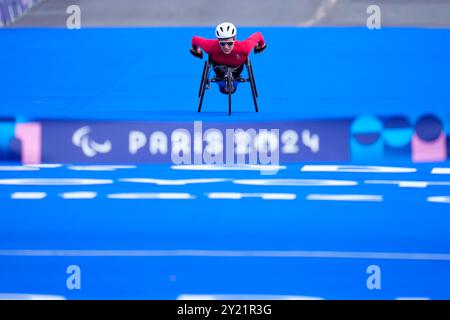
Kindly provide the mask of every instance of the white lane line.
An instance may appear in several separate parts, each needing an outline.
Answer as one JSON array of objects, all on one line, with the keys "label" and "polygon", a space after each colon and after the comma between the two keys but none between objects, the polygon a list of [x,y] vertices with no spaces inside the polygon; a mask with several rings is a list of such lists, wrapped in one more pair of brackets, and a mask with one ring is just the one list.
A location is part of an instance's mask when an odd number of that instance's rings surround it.
[{"label": "white lane line", "polygon": [[31,165],[27,165],[27,167],[34,168],[51,169],[55,168],[59,168],[63,166],[62,164],[29,164]]},{"label": "white lane line", "polygon": [[312,296],[304,296],[282,295],[274,295],[252,294],[182,294],[177,297],[177,300],[324,300],[324,298]]},{"label": "white lane line", "polygon": [[263,200],[294,200],[296,199],[296,195],[295,194],[279,193],[264,193],[260,195]]},{"label": "white lane line", "polygon": [[331,180],[309,179],[241,179],[237,180],[234,180],[233,183],[243,185],[249,185],[272,186],[354,186],[358,185],[358,181],[342,180]]},{"label": "white lane line", "polygon": [[0,250],[0,256],[46,257],[210,257],[212,258],[231,257],[280,258],[326,258],[349,259],[372,259],[395,260],[414,260],[437,261],[450,261],[450,253],[410,253],[392,252],[326,251],[305,251],[293,250],[289,251],[263,250],[183,250],[3,250]]},{"label": "white lane line", "polygon": [[429,186],[450,186],[450,181],[445,182],[443,181],[413,181],[391,180],[365,180],[364,183],[367,184],[372,184],[393,185],[398,185],[398,187],[405,188],[425,188]]},{"label": "white lane line", "polygon": [[429,196],[431,197],[427,197],[427,201],[429,202],[438,203],[450,203],[450,196]]},{"label": "white lane line", "polygon": [[299,24],[298,26],[312,26],[316,25],[326,17],[329,13],[335,6],[337,4],[338,0],[325,0],[320,3],[312,18],[304,22]]},{"label": "white lane line", "polygon": [[65,193],[61,193],[60,196],[61,198],[66,199],[94,199],[97,197],[97,193],[95,192],[67,192]]},{"label": "white lane line", "polygon": [[39,200],[44,199],[47,195],[46,193],[42,192],[16,192],[11,194],[11,199],[20,200]]},{"label": "white lane line", "polygon": [[431,172],[433,174],[450,174],[450,168],[433,168]]},{"label": "white lane line", "polygon": [[358,181],[342,180],[299,179],[237,179],[237,180],[221,178],[209,179],[176,179],[172,180],[166,179],[138,178],[123,178],[118,181],[137,183],[164,185],[180,185],[195,184],[214,183],[231,181],[236,184],[245,185],[274,186],[354,186],[358,185]]},{"label": "white lane line", "polygon": [[176,186],[192,184],[199,184],[214,183],[230,181],[232,179],[224,179],[220,178],[210,179],[176,179],[172,180],[166,179],[139,178],[122,178],[124,179],[119,179],[119,181],[135,183],[151,184],[162,185],[167,185]]},{"label": "white lane line", "polygon": [[0,166],[0,171],[15,171],[13,172],[22,171],[39,171],[39,169],[38,167],[26,166]]},{"label": "white lane line", "polygon": [[304,165],[301,170],[303,172],[351,172],[374,173],[412,173],[417,171],[417,168],[397,167],[371,166],[366,166],[344,165]]},{"label": "white lane line", "polygon": [[121,169],[134,169],[137,167],[133,165],[86,165],[84,166],[69,166],[68,169],[74,171],[115,171]]},{"label": "white lane line", "polygon": [[214,193],[208,193],[207,195],[209,199],[230,199],[237,200],[242,199],[243,195],[242,193],[230,193],[232,192],[226,193],[222,193],[216,192]]},{"label": "white lane line", "polygon": [[230,170],[239,171],[277,171],[281,170],[286,169],[286,166],[270,165],[175,165],[171,167],[174,170],[187,170],[210,171],[221,171],[219,170],[226,171]]},{"label": "white lane line", "polygon": [[425,188],[429,186],[430,184],[430,183],[423,181],[398,181],[398,186],[401,188]]},{"label": "white lane line", "polygon": [[17,185],[40,186],[60,186],[83,185],[98,185],[113,184],[113,180],[105,179],[67,179],[63,178],[47,179],[42,179],[0,179],[0,185]]},{"label": "white lane line", "polygon": [[223,199],[238,200],[244,198],[260,198],[264,200],[296,200],[296,194],[284,193],[246,193],[224,192],[213,192],[206,194],[209,199]]},{"label": "white lane line", "polygon": [[307,200],[320,201],[355,201],[360,202],[358,201],[365,202],[382,202],[383,200],[383,196],[381,195],[368,195],[346,194],[309,194],[306,198]]},{"label": "white lane line", "polygon": [[33,294],[28,294],[8,293],[0,293],[0,300],[65,300],[67,299],[63,296],[53,295]]},{"label": "white lane line", "polygon": [[113,199],[136,200],[140,199],[144,200],[154,199],[167,200],[184,200],[195,199],[195,196],[192,195],[188,193],[121,193],[119,194],[110,194],[107,196],[109,199]]}]

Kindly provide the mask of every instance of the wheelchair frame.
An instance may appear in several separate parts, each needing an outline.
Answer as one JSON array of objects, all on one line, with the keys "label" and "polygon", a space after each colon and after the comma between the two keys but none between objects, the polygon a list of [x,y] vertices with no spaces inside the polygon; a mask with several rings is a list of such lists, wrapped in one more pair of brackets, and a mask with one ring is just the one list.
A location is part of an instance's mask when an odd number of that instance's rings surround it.
[{"label": "wheelchair frame", "polygon": [[233,82],[250,82],[255,111],[258,112],[258,102],[257,104],[258,93],[256,87],[252,65],[249,58],[245,61],[245,65],[248,74],[248,78],[241,77],[234,79],[232,75],[234,68],[229,66],[218,66],[221,67],[226,67],[225,74],[224,78],[219,78],[215,76],[209,79],[210,72],[216,68],[213,64],[210,56],[207,61],[205,61],[198,95],[199,99],[198,112],[201,112],[206,86],[208,86],[213,82],[226,82],[228,90],[228,114],[231,115],[232,109],[232,86]]}]

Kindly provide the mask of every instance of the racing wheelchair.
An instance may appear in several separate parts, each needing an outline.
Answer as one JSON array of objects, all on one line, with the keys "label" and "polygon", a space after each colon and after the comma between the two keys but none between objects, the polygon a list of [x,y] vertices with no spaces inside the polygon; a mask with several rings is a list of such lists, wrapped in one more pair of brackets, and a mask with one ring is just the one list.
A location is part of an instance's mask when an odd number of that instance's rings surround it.
[{"label": "racing wheelchair", "polygon": [[[248,77],[246,79],[240,75],[240,70],[241,72],[244,66],[236,67],[232,67],[224,65],[218,65],[213,62],[209,56],[206,62],[205,60],[198,96],[199,98],[198,112],[202,112],[201,111],[205,90],[210,87],[210,84],[216,82],[224,82],[227,88],[228,102],[228,114],[231,115],[232,109],[232,94],[234,93],[233,86],[233,82],[250,82],[255,110],[258,113],[258,105],[257,100],[258,96],[251,62],[248,57],[244,64],[247,70]],[[215,75],[211,78],[210,75],[211,71],[214,71]]]}]

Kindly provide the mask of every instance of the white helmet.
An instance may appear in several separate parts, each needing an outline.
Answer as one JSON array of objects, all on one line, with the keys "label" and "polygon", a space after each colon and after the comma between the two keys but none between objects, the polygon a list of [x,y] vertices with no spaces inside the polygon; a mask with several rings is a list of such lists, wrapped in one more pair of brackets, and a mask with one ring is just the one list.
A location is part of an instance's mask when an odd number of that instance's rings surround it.
[{"label": "white helmet", "polygon": [[222,23],[217,26],[215,31],[216,35],[217,38],[222,39],[230,38],[235,37],[237,33],[237,29],[236,28],[233,24],[228,22],[223,22],[225,23]]}]

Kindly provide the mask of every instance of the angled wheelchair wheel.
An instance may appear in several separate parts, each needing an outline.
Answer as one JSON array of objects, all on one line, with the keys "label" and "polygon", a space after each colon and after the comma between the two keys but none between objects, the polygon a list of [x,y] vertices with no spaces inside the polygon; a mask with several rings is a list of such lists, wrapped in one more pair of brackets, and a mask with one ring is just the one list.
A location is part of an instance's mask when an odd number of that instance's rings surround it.
[{"label": "angled wheelchair wheel", "polygon": [[205,90],[208,79],[209,63],[209,61],[206,61],[203,69],[200,87],[198,97],[199,95],[199,101],[198,112],[202,112],[201,111]]},{"label": "angled wheelchair wheel", "polygon": [[247,60],[248,65],[247,67],[249,71],[250,79],[251,77],[251,82],[255,92],[255,96],[258,97],[258,93],[257,91],[255,79],[253,70],[252,65],[250,61],[251,60]]},{"label": "angled wheelchair wheel", "polygon": [[252,94],[255,110],[256,112],[260,111],[258,110],[258,106],[257,99],[258,95],[255,82],[252,66],[250,61],[248,60],[247,59],[246,64],[247,70],[249,75],[249,79],[251,87]]},{"label": "angled wheelchair wheel", "polygon": [[232,111],[232,83],[233,85],[232,78],[232,73],[230,68],[228,68],[227,73],[227,78],[228,96],[228,114],[231,115]]}]

